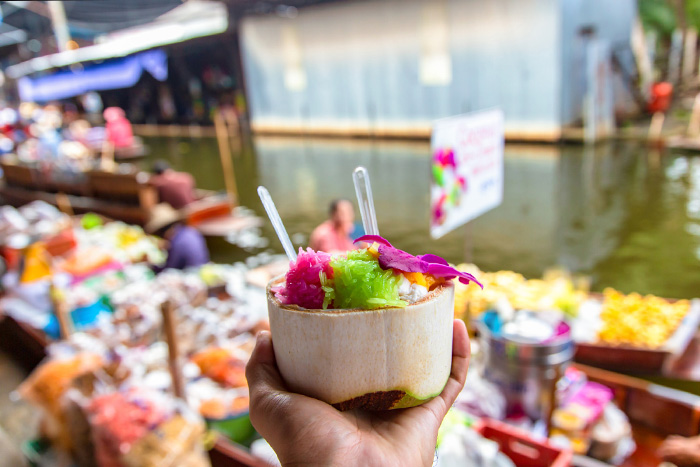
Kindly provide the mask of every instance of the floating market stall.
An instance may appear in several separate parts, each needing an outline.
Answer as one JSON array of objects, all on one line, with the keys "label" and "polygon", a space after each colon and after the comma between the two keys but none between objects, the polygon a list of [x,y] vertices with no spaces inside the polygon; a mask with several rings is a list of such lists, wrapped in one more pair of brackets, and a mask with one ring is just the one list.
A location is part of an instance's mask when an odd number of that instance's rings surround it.
[{"label": "floating market stall", "polygon": [[[122,165],[114,172],[92,169],[80,171],[73,169],[43,169],[38,166],[5,161],[0,166],[4,174],[4,184],[0,186],[0,194],[9,205],[22,206],[32,201],[39,200],[79,214],[93,212],[109,218],[139,225],[145,225],[158,201],[156,189],[148,183],[149,175],[127,165]],[[206,236],[220,236],[261,226],[261,220],[249,213],[231,211],[232,200],[226,196],[205,190],[197,190],[198,200],[183,209],[183,215],[189,224],[200,230]]]},{"label": "floating market stall", "polygon": [[492,273],[478,273],[486,286],[483,293],[472,285],[465,287],[458,286],[457,294],[456,315],[469,321],[493,318],[493,313],[508,321],[520,311],[535,312],[539,318],[563,319],[570,325],[572,338],[576,345],[574,358],[577,362],[629,373],[659,373],[685,353],[700,324],[700,300],[679,300],[636,294],[625,294],[608,288],[601,294],[587,292],[587,283],[582,280],[577,281],[558,271],[551,272],[542,279],[525,279],[522,275],[507,271]]},{"label": "floating market stall", "polygon": [[[208,265],[193,271],[167,271],[154,277],[139,263],[144,256],[156,262],[161,253],[156,243],[136,227],[88,216],[74,219],[38,202],[27,208],[0,211],[0,239],[11,271],[17,269],[19,257],[24,256],[25,268],[8,281],[0,305],[0,345],[33,371],[19,392],[43,410],[46,444],[33,444],[35,461],[41,461],[41,447],[49,446],[70,456],[79,465],[94,465],[98,458],[137,463],[171,452],[181,465],[235,465],[259,467],[270,465],[265,443],[254,431],[247,415],[248,397],[244,369],[258,330],[268,328],[264,286],[288,267],[288,262],[271,263],[253,271],[241,265]],[[675,301],[611,291],[591,295],[584,282],[560,273],[549,273],[541,280],[528,280],[513,272],[486,273],[461,265],[486,286],[483,292],[471,285],[456,284],[455,315],[474,323],[481,335],[475,340],[467,383],[440,431],[437,462],[474,456],[495,448],[503,454],[500,465],[585,465],[586,454],[614,465],[633,466],[659,465],[656,448],[667,435],[697,436],[700,428],[700,398],[626,376],[572,362],[586,345],[604,348],[608,360],[613,352],[667,352],[661,365],[651,370],[690,379],[697,373],[697,301]],[[39,282],[45,275],[40,254],[27,273],[27,241],[44,240],[57,268],[66,276],[59,298],[46,289],[24,291],[21,284]],[[164,309],[171,307],[174,338],[178,346],[174,360],[164,339]],[[173,360],[179,365],[184,391],[182,400],[173,396]],[[59,303],[67,308],[69,331],[57,316]],[[91,249],[99,245],[114,253],[107,257]],[[84,261],[70,256],[73,250],[86,252]],[[517,359],[519,372],[509,371],[512,360]],[[115,453],[115,441],[129,449]],[[173,448],[176,435],[187,441]],[[210,448],[207,460],[202,454],[202,446]],[[65,235],[67,225],[72,226],[73,236]]]},{"label": "floating market stall", "polygon": [[[656,450],[668,435],[696,436],[699,428],[700,398],[641,380],[587,366],[574,365],[588,382],[603,385],[583,398],[587,402],[574,410],[562,403],[561,386],[572,381],[570,362],[575,361],[628,373],[659,377],[680,385],[698,380],[697,336],[699,308],[699,300],[675,300],[636,294],[624,294],[608,288],[601,294],[587,292],[587,282],[555,271],[533,280],[509,271],[482,273],[472,266],[462,265],[463,269],[471,271],[485,286],[483,293],[472,285],[458,286],[455,313],[472,323],[485,361],[481,375],[503,395],[503,412],[498,415],[516,423],[523,417],[544,420],[543,430],[563,445],[570,446],[577,455],[589,454],[617,465],[657,465],[661,461]],[[595,448],[591,441],[604,428],[596,428],[602,423],[610,423],[599,406],[598,415],[586,418],[582,413],[591,413],[593,400],[613,402],[622,412],[608,415],[629,441],[637,441],[624,455],[613,455],[611,446]]]}]

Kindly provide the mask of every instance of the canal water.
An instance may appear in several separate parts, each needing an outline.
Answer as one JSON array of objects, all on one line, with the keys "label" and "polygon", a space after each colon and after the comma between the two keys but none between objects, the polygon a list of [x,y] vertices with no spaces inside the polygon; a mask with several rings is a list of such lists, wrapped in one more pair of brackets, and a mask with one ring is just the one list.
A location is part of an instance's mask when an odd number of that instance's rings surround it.
[{"label": "canal water", "polygon": [[[371,176],[380,233],[398,247],[415,254],[433,252],[456,264],[469,259],[486,271],[508,269],[536,278],[551,266],[591,276],[593,291],[611,286],[626,292],[652,293],[667,297],[688,298],[699,296],[700,272],[700,159],[681,153],[660,153],[637,143],[617,142],[591,147],[573,146],[507,145],[505,151],[505,189],[503,205],[436,241],[429,237],[429,212],[430,154],[428,142],[409,142],[259,137],[235,151],[234,166],[241,204],[265,216],[256,192],[257,185],[266,185],[296,246],[305,246],[312,229],[325,219],[329,202],[336,198],[355,199],[351,173],[358,164],[368,168]],[[193,173],[199,187],[218,190],[225,186],[215,139],[145,138],[151,154],[141,164],[146,169],[155,159],[167,159],[175,169]],[[261,243],[245,250],[221,240],[209,242],[214,261],[233,262],[261,252],[283,252],[267,219]]]}]

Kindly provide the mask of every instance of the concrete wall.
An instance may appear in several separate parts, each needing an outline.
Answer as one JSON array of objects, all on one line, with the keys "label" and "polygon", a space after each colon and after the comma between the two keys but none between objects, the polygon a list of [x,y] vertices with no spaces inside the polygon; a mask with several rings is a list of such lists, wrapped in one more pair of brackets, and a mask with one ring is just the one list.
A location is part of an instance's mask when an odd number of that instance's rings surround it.
[{"label": "concrete wall", "polygon": [[241,49],[253,127],[258,130],[408,135],[428,136],[432,120],[478,109],[500,106],[505,112],[507,132],[514,137],[557,138],[561,127],[561,68],[559,2],[555,0],[400,0],[362,1],[358,0],[303,8],[295,19],[269,15],[243,18],[241,26]]}]

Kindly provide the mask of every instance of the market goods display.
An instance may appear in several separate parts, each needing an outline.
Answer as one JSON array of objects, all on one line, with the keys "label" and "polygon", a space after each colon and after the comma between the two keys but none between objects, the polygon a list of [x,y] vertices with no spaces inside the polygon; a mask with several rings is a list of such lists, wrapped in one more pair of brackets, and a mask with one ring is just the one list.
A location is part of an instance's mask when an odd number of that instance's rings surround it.
[{"label": "market goods display", "polygon": [[[208,265],[203,268],[184,271],[167,270],[155,277],[145,265],[129,265],[123,269],[101,273],[65,289],[63,300],[69,308],[82,309],[95,300],[109,304],[110,309],[89,327],[47,347],[49,356],[23,385],[19,394],[42,409],[46,437],[59,452],[69,453],[79,467],[93,466],[202,465],[202,437],[204,426],[236,441],[248,441],[255,433],[248,416],[249,401],[245,367],[255,344],[254,332],[266,327],[265,312],[251,298],[254,292],[263,297],[264,291],[256,291],[246,286],[244,268],[222,265]],[[130,402],[142,400],[119,388],[139,388],[137,393],[148,393],[167,398],[172,384],[168,364],[168,349],[163,340],[161,306],[166,300],[173,304],[177,339],[181,355],[184,392],[188,409],[196,414],[194,421],[181,410],[156,421],[150,420],[150,412],[138,412],[149,404]],[[207,297],[207,285],[202,278],[232,294],[216,292],[221,298]],[[139,419],[151,428],[144,431]]]},{"label": "market goods display", "polygon": [[161,264],[165,262],[166,256],[159,243],[159,239],[146,234],[141,227],[115,221],[100,225],[76,230],[76,236],[80,245],[99,247],[109,251],[113,256],[115,260],[122,263],[145,262],[152,264]]},{"label": "market goods display", "polygon": [[18,389],[23,398],[37,405],[43,409],[45,414],[45,428],[47,436],[64,449],[70,451],[73,447],[73,443],[67,428],[67,423],[62,405],[62,398],[76,379],[102,366],[102,358],[98,355],[87,353],[79,353],[75,355],[66,355],[49,361],[38,367]]},{"label": "market goods display", "polygon": [[245,367],[254,346],[254,339],[251,334],[240,336],[225,347],[217,346],[206,348],[192,355],[191,359],[199,368],[203,377],[191,382],[187,387],[188,400],[191,406],[197,408],[210,427],[222,433],[234,441],[243,442],[250,438],[254,433],[248,414],[249,400],[247,381],[245,377]]},{"label": "market goods display", "polygon": [[247,386],[247,381],[245,377],[245,368],[246,360],[236,357],[229,349],[218,347],[205,349],[193,355],[192,360],[199,368],[203,375],[218,383],[228,387],[242,387]]},{"label": "market goods display", "polygon": [[[59,337],[59,326],[55,311],[57,305],[48,292],[53,288],[63,291],[59,294],[76,330],[88,330],[107,325],[109,321],[100,319],[110,312],[110,295],[128,284],[154,277],[143,261],[162,262],[165,257],[156,238],[147,235],[138,227],[115,222],[104,223],[99,216],[68,217],[46,203],[34,202],[17,210],[5,208],[0,215],[0,230],[7,235],[0,234],[0,246],[9,271],[3,276],[3,286],[6,291],[0,299],[3,313],[44,332],[51,339]],[[24,238],[23,243],[16,241],[20,237]]]},{"label": "market goods display", "polygon": [[95,448],[95,457],[100,467],[131,467],[144,466],[151,467],[182,466],[187,467],[208,466],[209,462],[202,448],[202,438],[204,434],[204,424],[185,407],[161,393],[153,393],[135,388],[96,396],[90,402],[86,409],[92,430]]},{"label": "market goods display", "polygon": [[71,219],[53,206],[42,201],[34,201],[17,209],[6,204],[0,208],[0,244],[14,248],[21,248],[33,239],[52,236],[71,226]]},{"label": "market goods display", "polygon": [[561,272],[553,271],[545,275],[544,279],[527,279],[522,275],[512,271],[482,272],[472,265],[462,264],[456,267],[460,270],[472,273],[484,286],[483,291],[474,284],[456,284],[455,297],[455,317],[467,317],[467,305],[470,318],[476,318],[496,305],[505,302],[515,309],[524,309],[534,311],[542,311],[559,310],[571,317],[575,316],[581,303],[587,298],[587,289],[576,285],[570,276]]},{"label": "market goods display", "polygon": [[642,347],[657,348],[664,344],[676,329],[690,310],[690,300],[680,300],[671,303],[665,299],[651,295],[644,296],[634,293],[626,295],[612,289],[605,289],[600,317],[602,324],[597,337],[603,342],[616,345],[622,344]]},{"label": "market goods display", "polygon": [[643,371],[660,370],[669,356],[682,354],[689,344],[700,321],[700,303],[696,300],[671,300],[650,295],[644,296],[634,293],[628,295],[612,289],[606,289],[601,296],[592,296],[581,305],[576,319],[572,321],[573,336],[577,344],[576,360],[581,362],[612,369],[623,369]]},{"label": "market goods display", "polygon": [[369,243],[369,248],[336,257],[311,251],[301,252],[284,279],[273,281],[268,288],[268,309],[277,362],[283,377],[292,390],[323,400],[342,410],[357,408],[377,410],[415,406],[433,398],[443,389],[450,372],[454,288],[450,279],[458,278],[465,283],[475,280],[473,276],[450,267],[443,259],[433,255],[414,256],[395,248],[380,236],[363,236],[356,241]]}]

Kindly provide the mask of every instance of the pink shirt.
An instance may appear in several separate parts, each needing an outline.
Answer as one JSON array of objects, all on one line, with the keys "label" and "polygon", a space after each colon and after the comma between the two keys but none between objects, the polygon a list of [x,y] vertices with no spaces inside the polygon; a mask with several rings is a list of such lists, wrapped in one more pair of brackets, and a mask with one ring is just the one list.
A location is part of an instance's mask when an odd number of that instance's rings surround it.
[{"label": "pink shirt", "polygon": [[105,126],[106,130],[106,138],[113,143],[116,148],[122,148],[131,146],[133,143],[133,134],[131,124],[127,119],[122,117],[122,118],[117,119],[107,122]]},{"label": "pink shirt", "polygon": [[349,250],[355,249],[351,238],[347,235],[337,232],[334,227],[332,221],[327,220],[313,230],[310,238],[309,247],[317,251],[321,251],[329,253],[343,253]]}]

